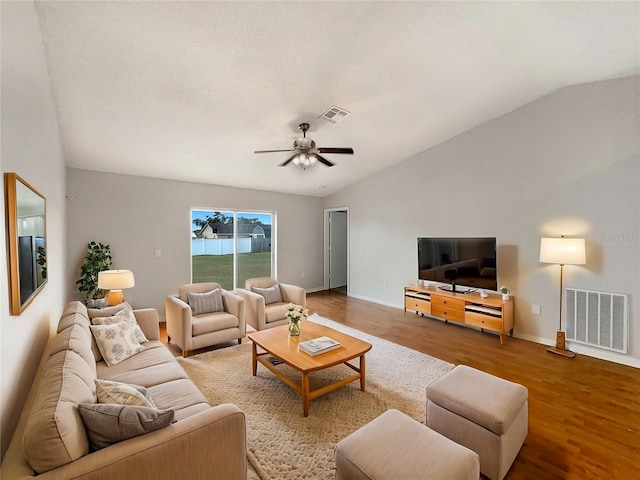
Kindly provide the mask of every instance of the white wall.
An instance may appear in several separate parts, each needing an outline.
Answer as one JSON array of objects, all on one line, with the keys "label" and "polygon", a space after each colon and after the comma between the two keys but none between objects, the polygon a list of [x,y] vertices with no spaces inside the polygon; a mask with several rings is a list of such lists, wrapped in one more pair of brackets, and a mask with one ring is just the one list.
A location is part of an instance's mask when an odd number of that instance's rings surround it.
[{"label": "white wall", "polygon": [[[135,307],[154,307],[164,318],[164,299],[168,294],[177,293],[178,286],[190,282],[191,254],[191,208],[236,209],[246,211],[276,211],[277,278],[283,282],[296,284],[311,290],[320,288],[323,283],[323,199],[318,198],[193,183],[105,173],[71,168],[67,168],[68,194],[74,198],[68,201],[68,246],[67,283],[74,298],[83,299],[75,286],[88,242],[93,241],[110,244],[113,257],[113,268],[125,268],[134,271],[136,287],[124,291],[125,297]],[[155,249],[161,249],[161,257],[155,257]]]},{"label": "white wall", "polygon": [[[575,351],[640,366],[640,188],[639,147],[640,77],[636,77],[566,88],[454,138],[326,199],[325,208],[347,205],[350,209],[350,293],[355,296],[401,307],[403,299],[403,285],[415,282],[417,275],[416,237],[421,236],[496,236],[498,240],[499,283],[510,287],[515,297],[516,337],[553,344],[558,324],[559,294],[559,266],[538,263],[540,236],[579,236],[587,239],[587,266],[566,266],[564,287],[630,294],[630,353],[628,357],[570,344]],[[531,314],[533,304],[541,305],[541,315]]]},{"label": "white wall", "polygon": [[[9,315],[6,248],[0,248],[0,268],[2,272],[0,286],[0,353],[1,451],[3,456],[10,440],[44,348],[51,332],[56,326],[66,298],[65,257],[65,224],[66,220],[64,195],[65,173],[52,97],[50,92],[42,42],[34,5],[30,2],[3,2],[1,8],[1,87],[2,109],[1,132],[1,172],[15,172],[46,197],[46,220],[48,275],[49,279],[43,290],[20,316]],[[2,239],[3,245],[6,239],[4,198],[2,194]]]}]

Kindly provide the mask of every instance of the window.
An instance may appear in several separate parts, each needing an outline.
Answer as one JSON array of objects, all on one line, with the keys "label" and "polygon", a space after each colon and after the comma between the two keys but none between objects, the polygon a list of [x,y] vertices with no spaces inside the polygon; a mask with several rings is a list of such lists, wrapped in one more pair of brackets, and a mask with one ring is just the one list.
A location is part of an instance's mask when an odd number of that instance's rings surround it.
[{"label": "window", "polygon": [[236,287],[244,288],[245,280],[249,278],[274,276],[273,267],[272,235],[273,213],[203,210],[192,209],[191,214],[192,223],[191,228],[192,247],[191,251],[192,265],[192,283],[219,282],[224,289],[232,290]]}]

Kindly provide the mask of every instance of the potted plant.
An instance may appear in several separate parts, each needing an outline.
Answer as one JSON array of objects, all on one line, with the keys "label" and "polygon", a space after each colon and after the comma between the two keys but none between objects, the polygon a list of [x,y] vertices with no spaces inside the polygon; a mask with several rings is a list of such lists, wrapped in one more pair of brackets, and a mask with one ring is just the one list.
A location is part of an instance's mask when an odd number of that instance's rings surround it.
[{"label": "potted plant", "polygon": [[502,299],[504,300],[508,300],[509,299],[510,289],[505,286],[501,286],[499,290],[502,295]]},{"label": "potted plant", "polygon": [[88,243],[88,250],[84,257],[85,261],[81,268],[81,272],[80,279],[75,282],[80,292],[85,292],[87,305],[94,303],[95,299],[99,298],[103,296],[102,290],[98,289],[98,273],[108,269],[112,263],[112,258],[109,244],[108,246],[101,243],[92,242]]}]

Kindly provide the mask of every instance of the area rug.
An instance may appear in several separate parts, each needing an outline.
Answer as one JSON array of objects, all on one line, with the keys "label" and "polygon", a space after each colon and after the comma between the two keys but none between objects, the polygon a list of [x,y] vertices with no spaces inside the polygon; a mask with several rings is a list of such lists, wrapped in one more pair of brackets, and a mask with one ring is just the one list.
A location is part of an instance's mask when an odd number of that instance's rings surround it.
[{"label": "area rug", "polygon": [[[334,478],[333,448],[339,441],[390,408],[397,409],[421,422],[425,422],[426,404],[425,387],[453,368],[452,364],[342,325],[314,314],[308,319],[371,343],[373,348],[366,354],[366,392],[359,390],[359,382],[355,382],[311,401],[309,417],[303,417],[302,398],[259,363],[257,376],[251,376],[251,344],[243,344],[179,359],[184,369],[212,405],[223,403],[233,403],[246,413],[247,425],[248,458],[251,468],[250,477],[266,480],[322,480]],[[311,374],[310,381],[312,391],[320,386],[353,373],[348,367],[342,365]],[[298,383],[301,375],[285,364],[279,364],[279,368]]]}]

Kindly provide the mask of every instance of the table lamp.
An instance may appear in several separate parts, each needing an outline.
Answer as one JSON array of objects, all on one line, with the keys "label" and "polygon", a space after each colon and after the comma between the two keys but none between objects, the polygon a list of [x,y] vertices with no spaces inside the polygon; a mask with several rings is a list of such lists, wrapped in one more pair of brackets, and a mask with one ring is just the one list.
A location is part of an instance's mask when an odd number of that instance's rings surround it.
[{"label": "table lamp", "polygon": [[129,270],[106,270],[98,273],[98,289],[109,290],[107,297],[107,301],[108,305],[116,305],[122,303],[124,300],[123,289],[135,286],[135,281],[133,273]]},{"label": "table lamp", "polygon": [[560,300],[559,327],[556,337],[556,346],[547,348],[548,352],[565,356],[571,358],[575,357],[575,353],[565,349],[565,333],[562,329],[562,299],[563,267],[570,264],[575,265],[586,263],[585,243],[585,239],[581,238],[541,238],[540,253],[540,262],[545,263],[552,263],[560,265]]}]

